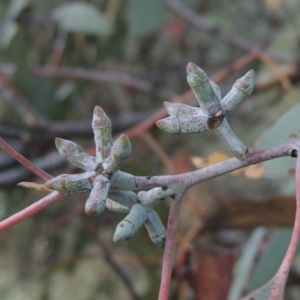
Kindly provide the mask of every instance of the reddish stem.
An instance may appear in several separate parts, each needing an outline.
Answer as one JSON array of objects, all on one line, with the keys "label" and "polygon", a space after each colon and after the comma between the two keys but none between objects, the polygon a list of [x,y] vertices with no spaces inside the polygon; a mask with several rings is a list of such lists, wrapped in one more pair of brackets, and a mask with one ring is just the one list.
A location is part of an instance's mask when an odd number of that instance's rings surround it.
[{"label": "reddish stem", "polygon": [[280,290],[284,294],[284,290],[287,279],[293,260],[297,247],[299,239],[300,231],[300,154],[298,150],[298,154],[296,168],[296,212],[294,226],[291,238],[288,249],[275,277],[276,284],[275,284],[273,292],[270,296],[270,299],[277,299],[276,295],[278,295]]},{"label": "reddish stem", "polygon": [[48,206],[56,202],[61,199],[64,195],[65,194],[56,191],[49,194],[43,198],[31,205],[19,212],[13,215],[1,222],[0,223],[0,231],[2,231],[20,222],[29,217],[42,210]]},{"label": "reddish stem", "polygon": [[9,145],[0,137],[0,147],[5,151],[11,156],[27,168],[40,177],[46,181],[52,178],[52,176],[47,173],[39,168],[28,160],[15,150]]},{"label": "reddish stem", "polygon": [[178,220],[179,210],[180,212],[181,199],[177,199],[172,201],[170,211],[168,222],[167,231],[167,236],[165,248],[163,261],[162,274],[160,288],[158,300],[167,300],[168,298],[170,287],[171,278],[173,267],[174,252],[175,248],[176,240],[176,235]]}]

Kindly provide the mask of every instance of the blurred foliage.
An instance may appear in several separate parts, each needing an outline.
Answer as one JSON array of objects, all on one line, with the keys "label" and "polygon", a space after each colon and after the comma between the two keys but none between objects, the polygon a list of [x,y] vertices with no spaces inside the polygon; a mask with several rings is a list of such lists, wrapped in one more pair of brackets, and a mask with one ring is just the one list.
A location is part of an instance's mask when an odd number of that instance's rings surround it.
[{"label": "blurred foliage", "polygon": [[[116,134],[147,117],[155,110],[162,108],[163,101],[167,101],[189,89],[186,79],[185,68],[189,61],[193,61],[211,75],[242,57],[247,52],[229,42],[230,38],[238,36],[252,43],[254,47],[264,46],[279,55],[265,59],[259,57],[225,78],[220,84],[223,95],[227,93],[236,79],[252,68],[257,72],[257,85],[253,95],[228,118],[233,129],[245,144],[251,146],[262,132],[274,124],[273,128],[263,134],[268,137],[268,143],[255,145],[261,147],[278,144],[290,136],[290,128],[274,125],[277,119],[293,120],[287,123],[298,133],[296,108],[291,113],[295,115],[282,115],[295,106],[299,97],[299,4],[297,0],[233,1],[181,1],[189,8],[228,34],[228,40],[218,38],[217,31],[208,33],[195,27],[179,17],[162,1],[133,0],[55,1],[5,0],[0,2],[0,73],[13,83],[19,93],[42,118],[46,124],[27,124],[22,111],[23,99],[13,103],[9,96],[10,89],[0,77],[0,135],[31,160],[39,158],[45,161],[47,171],[53,176],[77,171],[67,164],[56,164],[58,159],[47,162],[46,155],[55,151],[53,138],[58,135],[74,140],[87,149],[93,145],[90,123],[94,105],[100,105],[111,119]],[[109,250],[112,259],[122,266],[141,299],[156,299],[159,285],[162,250],[151,244],[144,227],[129,241],[113,245],[111,240],[114,229],[122,217],[107,211],[100,216],[89,221],[82,214],[85,195],[76,195],[66,198],[29,219],[1,233],[0,286],[1,299],[15,300],[88,299],[133,299],[128,289],[113,269],[99,243],[91,232],[89,222],[96,226],[98,237]],[[188,193],[182,207],[177,244],[183,248],[188,231],[204,227],[219,206],[232,200],[255,202],[293,191],[287,188],[287,182],[278,183],[274,169],[268,178],[250,179],[243,176],[224,176],[195,187]],[[174,285],[171,299],[205,299],[194,290],[189,275],[197,282],[197,273],[190,273],[192,257],[197,258],[199,248],[222,249],[227,253],[238,253],[249,232],[240,232],[237,227],[229,233],[221,228],[218,233],[208,228],[204,234],[196,234],[187,246],[186,259],[181,266],[186,268],[183,274],[174,276],[178,284]],[[194,135],[170,136],[153,127],[148,131],[169,157],[177,173],[192,171],[190,156],[197,156],[208,161],[211,153],[227,151],[211,133],[204,133],[199,137]],[[15,187],[16,183],[29,176],[0,151],[0,214],[2,219],[24,208],[44,195]],[[142,136],[132,136],[133,153],[122,170],[138,175],[159,175],[168,173],[165,165]],[[168,203],[162,203],[157,209],[166,225],[168,215]],[[88,78],[72,77],[77,69],[95,72]],[[287,300],[299,299],[299,292],[292,283]],[[52,77],[49,70],[58,70],[68,67],[68,74]],[[271,249],[265,257],[272,263],[275,258]],[[128,84],[122,83],[123,74],[131,77]],[[299,266],[291,275],[299,280]],[[106,81],[96,72],[110,71],[104,75]],[[253,274],[262,268],[260,262]],[[252,278],[251,286],[257,285]]]}]

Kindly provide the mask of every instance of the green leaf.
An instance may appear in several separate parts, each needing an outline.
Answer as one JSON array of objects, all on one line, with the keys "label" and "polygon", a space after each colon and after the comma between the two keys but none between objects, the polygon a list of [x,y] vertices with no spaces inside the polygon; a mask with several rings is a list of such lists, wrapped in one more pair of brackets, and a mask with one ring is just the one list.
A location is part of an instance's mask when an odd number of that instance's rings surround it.
[{"label": "green leaf", "polygon": [[[300,138],[300,122],[299,118],[300,112],[300,103],[291,109],[286,113],[281,116],[273,126],[265,131],[257,140],[255,144],[255,148],[265,148],[289,142],[294,141]],[[273,179],[280,179],[287,178],[292,175],[294,175],[295,165],[295,159],[288,157],[280,158],[274,160],[267,161],[263,163],[266,170],[263,175],[263,177]],[[285,101],[289,101],[290,103],[294,101],[294,99],[299,99],[299,91],[293,91],[293,94],[287,99],[282,100]]]},{"label": "green leaf", "polygon": [[88,34],[101,35],[108,35],[111,31],[111,25],[105,18],[94,6],[84,3],[76,2],[78,3],[70,3],[62,5],[53,10],[52,16],[58,23],[61,28],[67,31],[72,32]]},{"label": "green leaf", "polygon": [[247,288],[248,293],[249,292],[264,284],[274,276],[280,265],[288,247],[291,236],[292,229],[279,229],[275,230],[270,240],[267,248],[262,255],[259,260],[253,271],[253,273]]},{"label": "green leaf", "polygon": [[160,0],[129,0],[130,5],[129,9],[130,13],[129,26],[129,30],[132,35],[140,35],[147,34],[159,29],[165,22],[167,18],[167,11],[165,7],[164,2]]}]

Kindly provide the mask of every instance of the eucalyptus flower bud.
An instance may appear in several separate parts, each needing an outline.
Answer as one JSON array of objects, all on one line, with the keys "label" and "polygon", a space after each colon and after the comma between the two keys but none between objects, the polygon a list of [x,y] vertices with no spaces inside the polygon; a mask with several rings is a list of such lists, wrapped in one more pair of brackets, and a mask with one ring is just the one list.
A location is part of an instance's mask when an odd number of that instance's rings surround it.
[{"label": "eucalyptus flower bud", "polygon": [[199,108],[194,107],[190,106],[180,103],[174,103],[165,101],[164,104],[164,106],[169,115],[177,117],[178,116],[182,116],[194,114],[198,112]]},{"label": "eucalyptus flower bud", "polygon": [[138,199],[143,206],[148,208],[152,208],[159,203],[159,202],[172,195],[174,192],[170,189],[163,190],[161,187],[156,187],[158,188],[154,188],[148,191],[140,191],[138,194]]},{"label": "eucalyptus flower bud", "polygon": [[166,239],[166,230],[160,219],[158,215],[154,210],[150,210],[147,214],[147,218],[144,224],[149,234],[149,236],[153,243],[163,248],[164,248]]},{"label": "eucalyptus flower bud", "polygon": [[56,138],[55,140],[55,144],[61,156],[66,159],[77,167],[86,171],[90,171],[95,170],[96,166],[97,168],[97,163],[95,157],[89,155],[85,152],[78,148],[78,146],[74,142],[60,138]]},{"label": "eucalyptus flower bud", "polygon": [[215,130],[218,134],[229,150],[234,156],[240,160],[244,159],[248,151],[248,149],[236,136],[231,129],[231,128],[226,119],[226,117],[216,130]]},{"label": "eucalyptus flower bud", "polygon": [[221,101],[222,98],[221,93],[220,87],[214,82],[211,80],[209,80],[209,82],[213,90],[219,101]]},{"label": "eucalyptus flower bud", "polygon": [[111,180],[111,185],[116,188],[120,189],[129,190],[133,190],[137,188],[137,186],[135,180],[135,176],[119,170],[112,175]]},{"label": "eucalyptus flower bud", "polygon": [[106,208],[107,208],[111,211],[122,213],[129,213],[130,209],[130,208],[124,205],[114,201],[112,199],[108,198],[106,200]]},{"label": "eucalyptus flower bud", "polygon": [[197,114],[186,116],[179,116],[177,117],[173,116],[160,120],[157,121],[156,124],[160,129],[167,132],[171,134],[190,133],[197,132],[201,132],[207,130],[207,128],[208,116],[199,111],[199,114]]},{"label": "eucalyptus flower bud", "polygon": [[99,162],[101,162],[110,154],[110,150],[112,145],[111,124],[111,123],[108,117],[100,106],[95,106],[93,117],[92,125],[96,147],[96,157],[98,158]]},{"label": "eucalyptus flower bud", "polygon": [[63,174],[51,179],[44,183],[44,186],[49,189],[59,191],[65,193],[71,193],[87,191],[92,189],[93,188],[91,176],[95,173],[93,172],[85,172],[87,173],[77,174]]},{"label": "eucalyptus flower bud", "polygon": [[131,208],[130,212],[129,213],[123,221],[119,223],[116,229],[115,233],[113,237],[113,241],[116,242],[123,240],[126,240],[132,237],[135,233],[142,225],[145,221],[147,217],[147,213],[146,208],[139,204],[134,204]]},{"label": "eucalyptus flower bud", "polygon": [[130,155],[132,149],[130,141],[128,137],[124,134],[122,134],[113,144],[110,154],[104,162],[103,165],[105,169],[105,171],[111,174],[112,173],[116,172],[125,162]]},{"label": "eucalyptus flower bud", "polygon": [[222,107],[225,113],[230,112],[235,109],[235,107],[249,96],[250,96],[253,90],[255,82],[255,74],[254,70],[251,70],[248,72],[242,77],[237,80],[230,91],[228,93],[221,101]]},{"label": "eucalyptus flower bud", "polygon": [[90,196],[87,200],[85,206],[85,213],[92,216],[97,215],[103,212],[105,208],[105,202],[107,198],[110,187],[110,182],[108,178],[103,175],[99,175],[94,178],[93,187],[92,192],[91,190]]},{"label": "eucalyptus flower bud", "polygon": [[136,193],[132,191],[128,190],[118,190],[114,191],[111,191],[109,194],[109,198],[113,201],[115,202],[123,205],[130,208],[131,207],[138,202],[138,197]]},{"label": "eucalyptus flower bud", "polygon": [[136,204],[138,199],[137,194],[132,191],[128,191],[127,190],[123,191],[114,191],[110,192],[108,197],[109,197],[106,202],[106,207],[112,211],[122,212],[124,213],[128,213],[131,207],[135,204]]},{"label": "eucalyptus flower bud", "polygon": [[195,95],[199,103],[201,108],[210,116],[214,115],[223,110],[219,100],[214,91],[205,72],[200,68],[193,63],[189,63],[187,66],[187,80]]}]

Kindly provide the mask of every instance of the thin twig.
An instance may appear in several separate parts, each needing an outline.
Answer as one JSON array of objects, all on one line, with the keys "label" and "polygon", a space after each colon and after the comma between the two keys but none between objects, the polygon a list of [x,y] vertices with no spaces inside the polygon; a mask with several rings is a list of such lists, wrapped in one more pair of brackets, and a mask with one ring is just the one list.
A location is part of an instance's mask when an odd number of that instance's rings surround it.
[{"label": "thin twig", "polygon": [[27,168],[40,177],[46,181],[52,178],[52,176],[47,173],[39,168],[15,150],[10,146],[0,137],[0,147],[5,151],[11,156]]},{"label": "thin twig", "polygon": [[149,132],[150,131],[145,131],[140,134],[139,137],[141,139],[147,144],[158,157],[161,161],[162,163],[165,167],[169,174],[175,174],[176,168],[173,162],[172,161],[161,146],[159,144],[152,136]]},{"label": "thin twig", "polygon": [[15,111],[17,112],[26,125],[37,125],[42,126],[46,125],[46,121],[43,118],[32,106],[26,98],[22,95],[20,93],[17,89],[5,74],[0,71],[0,92],[2,93],[3,97],[11,107]]},{"label": "thin twig", "polygon": [[167,300],[169,295],[171,279],[173,268],[174,255],[176,242],[176,234],[179,214],[182,197],[180,197],[181,199],[176,199],[172,201],[169,216],[167,230],[167,236],[164,254],[162,272],[161,281],[158,300]]},{"label": "thin twig", "polygon": [[91,234],[98,245],[99,251],[100,249],[101,254],[103,254],[106,261],[115,272],[120,278],[130,293],[132,297],[132,299],[137,300],[141,300],[142,298],[140,297],[135,289],[131,279],[130,278],[126,273],[123,268],[119,265],[112,255],[111,251],[102,239],[99,234],[97,228],[91,218],[84,216],[84,219],[89,229]]},{"label": "thin twig", "polygon": [[154,94],[165,99],[171,99],[175,94],[166,89],[156,87],[151,83],[145,80],[140,79],[123,73],[111,71],[106,71],[90,70],[81,68],[77,68],[61,67],[60,68],[49,66],[44,66],[46,67],[35,65],[37,66],[32,67],[32,73],[37,76],[52,77],[65,78],[80,79],[98,82],[111,83],[116,83],[141,91]]},{"label": "thin twig", "polygon": [[[231,44],[243,51],[250,51],[258,48],[256,45],[248,41],[237,35],[233,35],[228,33],[217,26],[213,24],[207,19],[197,14],[190,9],[181,2],[174,0],[165,0],[166,5],[176,14],[185,20],[192,24],[197,28],[213,36],[216,36],[227,43]],[[281,60],[288,61],[293,61],[296,60],[288,56],[268,51],[267,53],[274,58]]]},{"label": "thin twig", "polygon": [[63,198],[65,194],[55,191],[54,191],[26,208],[19,212],[0,222],[0,232],[15,225],[28,218],[47,207]]}]

